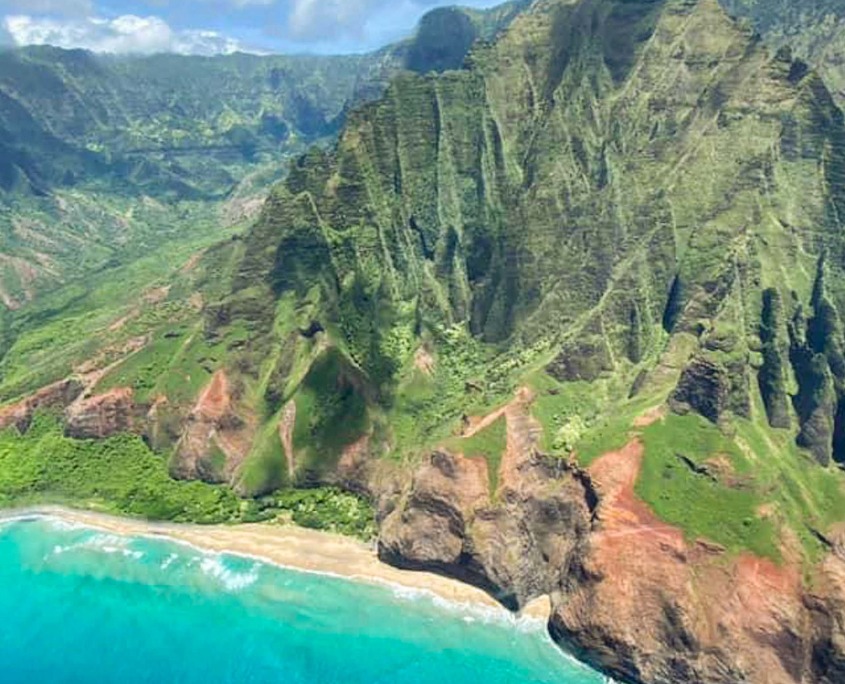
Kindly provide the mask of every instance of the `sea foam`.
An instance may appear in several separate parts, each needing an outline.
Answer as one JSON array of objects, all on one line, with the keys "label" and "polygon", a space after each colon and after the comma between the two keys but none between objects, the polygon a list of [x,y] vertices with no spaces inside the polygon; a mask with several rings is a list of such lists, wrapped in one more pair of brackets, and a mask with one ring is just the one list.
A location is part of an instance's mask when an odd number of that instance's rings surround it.
[{"label": "sea foam", "polygon": [[200,560],[199,565],[200,569],[205,575],[218,581],[222,585],[224,589],[230,592],[240,591],[254,584],[258,579],[259,564],[255,563],[247,572],[239,572],[227,567],[223,558],[219,555],[208,555]]}]

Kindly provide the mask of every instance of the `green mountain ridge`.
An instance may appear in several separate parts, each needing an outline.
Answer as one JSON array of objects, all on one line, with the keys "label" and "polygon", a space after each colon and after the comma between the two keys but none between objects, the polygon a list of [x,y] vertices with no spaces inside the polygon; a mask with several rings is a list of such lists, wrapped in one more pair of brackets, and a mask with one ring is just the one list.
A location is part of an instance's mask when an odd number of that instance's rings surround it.
[{"label": "green mountain ridge", "polygon": [[[65,292],[16,318],[21,332],[69,305],[66,314],[13,344],[3,362],[2,396],[9,400],[67,375],[102,348],[111,362],[141,334],[148,346],[101,379],[94,391],[129,385],[143,404],[166,395],[175,431],[155,431],[157,448],[175,451],[176,472],[233,481],[245,491],[265,492],[285,483],[274,427],[290,403],[318,412],[307,434],[333,445],[309,456],[294,481],[326,478],[349,441],[370,433],[372,450],[408,457],[434,447],[452,433],[460,416],[493,410],[525,384],[542,393],[537,409],[549,451],[583,451],[614,413],[669,398],[679,410],[694,410],[731,431],[736,420],[757,439],[771,428],[786,431],[823,466],[845,459],[842,434],[840,225],[842,118],[819,78],[779,55],[773,59],[748,31],[735,29],[712,1],[696,16],[674,21],[666,2],[538,2],[495,42],[475,45],[467,69],[437,75],[399,75],[381,99],[351,112],[335,150],[314,148],[293,165],[286,181],[274,189],[257,223],[244,237],[217,246],[139,307],[132,293],[92,310],[92,297],[109,289],[110,275],[75,303]],[[239,387],[231,410],[244,425],[266,425],[236,461],[210,469],[182,463],[180,426],[211,373],[223,369]],[[179,400],[171,396],[178,368],[197,378]],[[342,440],[331,434],[334,421],[351,417],[357,428]],[[420,353],[442,370],[420,377]],[[349,404],[328,405],[336,384]],[[788,460],[797,453],[779,436]],[[69,320],[81,327],[67,336]]]}]

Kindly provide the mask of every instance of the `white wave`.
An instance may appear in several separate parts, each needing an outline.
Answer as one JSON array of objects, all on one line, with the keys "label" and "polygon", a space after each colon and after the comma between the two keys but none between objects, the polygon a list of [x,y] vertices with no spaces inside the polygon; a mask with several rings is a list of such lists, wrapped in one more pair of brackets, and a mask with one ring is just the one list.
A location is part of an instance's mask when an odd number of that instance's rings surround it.
[{"label": "white wave", "polygon": [[523,633],[546,632],[546,621],[535,616],[513,614],[504,607],[449,599],[445,598],[434,592],[423,588],[412,588],[388,582],[377,581],[377,583],[388,587],[396,598],[405,601],[415,601],[424,600],[431,603],[439,609],[459,616],[466,623],[504,624]]},{"label": "white wave", "polygon": [[161,563],[160,568],[162,570],[167,570],[172,564],[172,563],[178,559],[178,554],[172,553]]},{"label": "white wave", "polygon": [[0,514],[0,529],[23,523],[44,522],[48,522],[52,528],[63,531],[82,529],[82,526],[56,518],[50,515],[37,512],[11,512]]},{"label": "white wave", "polygon": [[[556,643],[549,634],[547,621],[537,616],[514,614],[503,607],[447,599],[426,589],[410,588],[387,582],[377,581],[392,590],[395,597],[405,601],[417,601],[421,599],[429,601],[439,609],[452,614],[458,614],[465,623],[499,624],[524,634],[538,635],[570,666],[590,672],[594,670]],[[617,681],[607,676],[603,676],[603,684],[619,684]]]},{"label": "white wave", "polygon": [[124,557],[139,560],[143,558],[145,554],[141,551],[135,550],[128,547],[130,539],[110,534],[98,533],[93,536],[75,543],[66,545],[55,545],[52,550],[52,555],[57,556],[70,552],[80,550],[91,550],[110,555],[120,554]]},{"label": "white wave", "polygon": [[75,531],[83,529],[87,529],[82,525],[71,521],[56,517],[45,517],[37,519],[47,521],[52,529],[58,531]]},{"label": "white wave", "polygon": [[208,555],[201,560],[200,565],[201,571],[207,576],[211,577],[220,582],[227,591],[233,592],[242,590],[254,584],[258,579],[258,564],[254,564],[248,572],[238,572],[227,568],[222,558],[218,555]]},{"label": "white wave", "polygon": [[121,555],[126,558],[130,558],[138,560],[144,557],[143,552],[129,548],[130,538],[112,534],[99,533],[79,544],[83,548],[95,550],[110,555]]}]

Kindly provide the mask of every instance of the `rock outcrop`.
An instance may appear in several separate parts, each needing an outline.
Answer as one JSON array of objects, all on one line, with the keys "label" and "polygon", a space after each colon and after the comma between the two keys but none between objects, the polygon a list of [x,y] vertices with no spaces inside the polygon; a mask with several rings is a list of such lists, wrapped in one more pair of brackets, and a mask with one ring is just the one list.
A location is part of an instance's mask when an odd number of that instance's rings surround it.
[{"label": "rock outcrop", "polygon": [[473,459],[441,450],[432,454],[397,491],[380,491],[380,514],[379,554],[384,560],[401,567],[445,573],[485,589],[510,609],[517,610],[538,597],[548,595],[567,584],[584,550],[591,526],[595,497],[589,478],[575,468],[538,454],[528,412],[529,398],[522,395],[500,414],[507,420],[507,444],[500,467],[498,488],[491,493],[488,463],[483,459]]},{"label": "rock outcrop", "polygon": [[133,398],[132,388],[118,388],[93,397],[81,398],[70,405],[65,412],[65,431],[68,436],[79,439],[104,439],[117,434],[137,429],[137,411]]},{"label": "rock outcrop", "polygon": [[712,422],[717,423],[721,415],[727,408],[730,385],[727,371],[720,365],[704,359],[696,359],[684,369],[679,383],[670,400],[673,409],[680,412],[694,410]]},{"label": "rock outcrop", "polygon": [[13,426],[24,433],[29,427],[35,413],[40,410],[61,410],[68,406],[82,394],[84,387],[80,382],[74,379],[66,379],[46,387],[18,402],[0,408],[0,431]]},{"label": "rock outcrop", "polygon": [[806,655],[810,647],[800,573],[787,563],[784,567],[746,555],[733,557],[711,544],[686,540],[680,530],[662,523],[633,493],[644,449],[636,440],[620,451],[606,454],[589,468],[599,494],[597,521],[587,552],[581,559],[581,582],[556,594],[551,629],[553,636],[613,676],[629,682],[758,682],[785,683],[802,681],[807,669]]},{"label": "rock outcrop", "polygon": [[221,370],[215,373],[210,382],[202,392],[193,409],[187,417],[182,435],[176,447],[176,452],[171,468],[174,475],[181,478],[193,478],[213,482],[227,482],[250,449],[254,427],[249,425],[237,412],[226,372]]}]

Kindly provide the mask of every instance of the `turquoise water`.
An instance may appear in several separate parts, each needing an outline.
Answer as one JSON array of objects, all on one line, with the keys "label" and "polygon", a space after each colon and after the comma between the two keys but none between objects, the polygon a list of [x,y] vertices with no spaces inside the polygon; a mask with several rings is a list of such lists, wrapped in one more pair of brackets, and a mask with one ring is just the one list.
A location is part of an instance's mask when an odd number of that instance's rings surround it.
[{"label": "turquoise water", "polygon": [[490,684],[524,682],[559,684],[599,684],[604,678],[559,653],[537,622],[515,620],[497,611],[453,606],[428,596],[326,576],[291,571],[239,557],[212,554],[160,539],[121,537],[47,518],[0,523],[0,680],[6,684],[108,682],[129,684],[177,682],[181,684],[276,682],[282,684],[469,683]]}]

